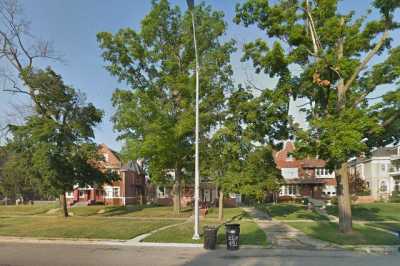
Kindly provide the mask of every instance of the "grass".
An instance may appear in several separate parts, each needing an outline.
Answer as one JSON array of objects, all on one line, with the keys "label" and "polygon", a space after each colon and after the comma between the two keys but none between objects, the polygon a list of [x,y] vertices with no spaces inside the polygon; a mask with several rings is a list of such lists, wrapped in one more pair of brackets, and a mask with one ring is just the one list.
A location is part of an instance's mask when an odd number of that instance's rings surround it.
[{"label": "grass", "polygon": [[307,210],[305,206],[298,204],[263,204],[257,206],[258,209],[267,213],[274,219],[279,220],[307,220],[324,221],[328,220],[326,217],[314,211]]},{"label": "grass", "polygon": [[[110,217],[114,216],[116,217],[120,216],[124,217],[161,218],[189,218],[192,214],[192,208],[183,208],[180,214],[175,214],[172,207],[144,206],[135,205],[125,206],[114,206],[95,205],[91,206],[74,206],[68,210],[75,216],[105,216]],[[63,212],[58,204],[47,204],[45,205],[36,205],[4,206],[0,206],[0,216],[16,216],[39,215],[43,215],[62,216]],[[55,212],[48,214],[49,209],[59,208]]]},{"label": "grass", "polygon": [[59,206],[56,204],[38,204],[36,205],[21,205],[15,206],[17,205],[4,206],[0,206],[0,216],[10,216],[17,215],[15,216],[32,215],[38,215],[47,213],[50,209],[56,208]]},{"label": "grass", "polygon": [[[243,209],[239,208],[224,208],[223,212],[224,220],[227,221],[232,219],[236,217],[241,219],[244,218],[250,218],[250,217]],[[210,208],[207,215],[206,216],[207,219],[218,219],[218,208]]]},{"label": "grass", "polygon": [[[188,208],[182,209],[179,214],[174,213],[173,207],[168,206],[164,207],[148,206],[143,206],[134,205],[125,207],[120,207],[110,206],[105,208],[105,212],[100,216],[126,216],[131,217],[154,218],[189,218],[192,214],[192,209]],[[92,206],[87,206],[90,207]]]},{"label": "grass", "polygon": [[[206,221],[201,224],[200,232],[201,240],[192,240],[194,223],[186,223],[182,225],[179,225],[179,228],[173,227],[160,231],[148,237],[143,241],[148,242],[173,243],[203,243],[203,230],[204,226],[209,225],[214,225],[214,226],[218,225],[209,221]],[[257,224],[251,221],[239,221],[240,225],[241,225],[240,230],[240,245],[266,245],[267,241],[266,237],[263,231],[259,228]],[[225,230],[224,226],[220,226],[217,237],[218,238],[217,242],[220,244],[225,244]]]},{"label": "grass", "polygon": [[153,220],[141,221],[125,219],[110,219],[98,217],[94,218],[76,217],[70,217],[66,219],[61,217],[38,217],[16,217],[0,218],[0,235],[5,236],[30,237],[49,238],[78,238],[101,239],[119,239],[124,240],[133,238],[139,235],[167,225],[176,223],[176,221],[163,220],[161,221]]},{"label": "grass", "polygon": [[[368,204],[360,204],[352,206],[352,215],[354,220],[373,221],[387,221],[389,220],[400,221],[400,203],[372,203]],[[331,206],[327,208],[329,214],[337,216],[338,213],[337,206]]]},{"label": "grass", "polygon": [[396,245],[400,244],[400,240],[393,235],[368,226],[354,224],[352,233],[347,235],[338,232],[338,226],[336,223],[324,222],[288,222],[289,225],[296,228],[311,237],[338,244],[345,245]]},{"label": "grass", "polygon": [[375,222],[373,223],[368,223],[367,225],[384,229],[391,231],[396,232],[400,231],[400,223],[383,223]]}]

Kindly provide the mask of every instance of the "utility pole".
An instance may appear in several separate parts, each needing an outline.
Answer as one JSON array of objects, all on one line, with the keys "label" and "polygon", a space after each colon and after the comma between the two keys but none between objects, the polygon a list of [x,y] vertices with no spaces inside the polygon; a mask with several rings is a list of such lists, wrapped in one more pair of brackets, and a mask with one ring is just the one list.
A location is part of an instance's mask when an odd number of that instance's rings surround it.
[{"label": "utility pole", "polygon": [[194,0],[186,0],[191,16],[192,20],[193,36],[195,55],[196,73],[196,105],[195,109],[196,116],[195,120],[196,124],[195,129],[195,190],[194,195],[195,201],[194,230],[193,239],[196,240],[200,239],[199,232],[199,185],[200,181],[199,166],[199,67],[197,46],[196,37],[195,23],[194,10]]}]

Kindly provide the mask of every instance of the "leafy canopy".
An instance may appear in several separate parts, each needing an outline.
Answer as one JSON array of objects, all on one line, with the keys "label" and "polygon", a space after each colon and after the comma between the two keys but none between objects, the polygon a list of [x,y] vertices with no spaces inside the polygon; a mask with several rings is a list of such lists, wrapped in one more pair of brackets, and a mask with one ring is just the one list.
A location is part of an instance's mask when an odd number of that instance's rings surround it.
[{"label": "leafy canopy", "polygon": [[[111,74],[127,84],[128,89],[117,89],[113,95],[113,105],[117,108],[113,118],[115,128],[125,142],[123,153],[130,158],[145,158],[149,165],[149,171],[154,181],[162,182],[170,169],[191,173],[193,166],[193,156],[195,117],[195,64],[191,18],[190,12],[181,12],[179,7],[173,6],[166,0],[152,1],[152,10],[143,18],[139,32],[129,28],[119,30],[116,34],[105,32],[98,33],[98,42],[103,51],[103,57],[106,63],[106,68]],[[235,50],[233,41],[222,42],[222,38],[226,30],[222,12],[214,11],[203,3],[194,8],[200,68],[200,116],[201,130],[200,135],[203,139],[216,125],[224,105],[224,95],[232,89],[231,79],[232,71],[229,61],[231,52]]]},{"label": "leafy canopy", "polygon": [[[93,142],[94,135],[93,127],[101,121],[103,113],[91,104],[85,104],[83,96],[77,93],[72,87],[65,85],[60,76],[49,68],[48,69],[35,71],[29,70],[23,72],[22,78],[26,85],[34,90],[34,98],[36,113],[26,118],[25,124],[20,126],[9,125],[13,136],[8,145],[10,157],[6,164],[6,176],[22,173],[32,180],[39,180],[43,184],[52,188],[52,192],[56,195],[72,190],[74,185],[82,186],[100,184],[118,179],[117,175],[102,171],[96,167],[94,162],[101,159],[97,154],[96,146]],[[18,172],[13,171],[12,166],[17,166]]]},{"label": "leafy canopy", "polygon": [[[245,45],[243,60],[252,60],[256,72],[263,72],[279,80],[277,88],[285,88],[287,95],[302,99],[305,103],[303,110],[307,115],[308,127],[304,130],[293,124],[292,128],[297,136],[297,147],[301,154],[316,155],[328,161],[328,168],[337,169],[349,158],[357,155],[373,146],[382,145],[399,141],[399,89],[392,88],[393,92],[387,92],[377,104],[373,104],[368,97],[382,85],[395,83],[399,77],[399,47],[393,47],[393,40],[390,36],[399,28],[399,23],[394,20],[394,13],[400,6],[399,0],[374,1],[371,8],[380,13],[379,19],[370,19],[369,13],[357,17],[353,11],[346,13],[340,12],[338,0],[302,0],[278,1],[273,4],[269,1],[248,0],[242,4],[237,4],[235,22],[246,26],[255,25],[265,33],[269,40],[258,39]],[[370,60],[378,54],[386,58],[377,62]],[[296,68],[296,76],[290,72]],[[271,96],[268,101],[277,102]]]}]

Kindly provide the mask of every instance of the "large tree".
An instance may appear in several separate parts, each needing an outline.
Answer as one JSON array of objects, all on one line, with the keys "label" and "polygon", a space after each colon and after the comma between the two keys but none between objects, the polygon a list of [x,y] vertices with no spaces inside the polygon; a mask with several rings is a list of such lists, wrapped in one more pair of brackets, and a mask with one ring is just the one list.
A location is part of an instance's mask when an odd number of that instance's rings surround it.
[{"label": "large tree", "polygon": [[[275,165],[272,154],[272,148],[268,140],[265,139],[265,135],[276,122],[274,119],[265,119],[265,113],[269,113],[273,110],[279,112],[278,108],[264,106],[265,95],[255,96],[251,88],[244,88],[240,86],[227,97],[227,103],[219,121],[219,127],[210,137],[206,146],[204,169],[203,173],[206,173],[216,183],[220,190],[219,203],[219,219],[223,220],[223,191],[240,193],[246,196],[260,199],[268,192],[273,192],[277,187],[280,175]],[[285,114],[281,118],[285,120]],[[277,136],[271,135],[271,139]],[[272,95],[270,91],[266,94]]]},{"label": "large tree", "polygon": [[[27,117],[24,125],[10,125],[9,127],[12,133],[12,137],[8,146],[10,156],[5,168],[5,174],[14,176],[20,174],[24,174],[23,178],[30,178],[30,181],[40,180],[41,184],[48,186],[55,195],[61,195],[62,202],[65,218],[68,214],[65,193],[72,190],[75,185],[84,186],[89,185],[93,186],[119,179],[115,173],[101,171],[96,162],[102,159],[98,155],[96,146],[93,142],[94,134],[93,129],[101,120],[103,113],[90,103],[86,103],[83,95],[70,86],[65,85],[61,77],[50,69],[34,71],[30,70],[22,73],[21,77],[27,87],[34,88],[33,96],[35,104],[35,113]],[[12,169],[13,165],[21,168]]]},{"label": "large tree", "polygon": [[[358,155],[373,146],[399,139],[399,113],[398,91],[389,93],[377,104],[371,104],[368,97],[375,92],[379,93],[380,85],[393,83],[399,76],[399,63],[400,47],[392,47],[393,43],[391,36],[400,25],[394,20],[394,12],[400,5],[399,0],[375,0],[372,4],[372,10],[380,15],[374,20],[369,12],[362,16],[356,16],[355,12],[343,12],[338,5],[338,0],[307,0],[279,1],[273,4],[268,1],[248,0],[244,4],[237,4],[235,21],[246,26],[255,25],[267,34],[268,40],[259,39],[244,46],[245,59],[252,60],[256,70],[278,78],[280,84],[286,87],[289,95],[295,98],[301,98],[306,102],[303,109],[306,113],[308,125],[306,129],[296,128],[298,153],[314,155],[326,160],[328,168],[335,171],[338,185],[339,229],[345,233],[351,232],[352,228],[348,178],[345,162],[351,157]],[[378,55],[386,60],[371,60]],[[293,68],[298,73],[292,74]]]},{"label": "large tree", "polygon": [[[113,118],[115,129],[120,132],[120,139],[125,140],[124,153],[133,158],[144,157],[149,164],[149,171],[152,179],[161,184],[170,171],[174,171],[174,210],[178,212],[180,208],[180,185],[184,174],[192,177],[193,169],[195,115],[195,63],[191,17],[189,12],[182,12],[178,6],[171,6],[167,0],[153,1],[151,10],[142,20],[140,30],[136,31],[130,28],[122,29],[115,34],[104,32],[98,34],[98,41],[103,51],[103,57],[107,64],[106,68],[111,74],[127,84],[128,89],[117,89],[113,96],[113,103],[116,108],[116,112]],[[222,38],[226,30],[222,12],[214,11],[208,6],[202,4],[194,7],[200,69],[200,135],[203,139],[217,123],[220,109],[224,106],[224,96],[232,87],[230,78],[232,71],[229,61],[235,44],[231,41],[223,42]]]}]

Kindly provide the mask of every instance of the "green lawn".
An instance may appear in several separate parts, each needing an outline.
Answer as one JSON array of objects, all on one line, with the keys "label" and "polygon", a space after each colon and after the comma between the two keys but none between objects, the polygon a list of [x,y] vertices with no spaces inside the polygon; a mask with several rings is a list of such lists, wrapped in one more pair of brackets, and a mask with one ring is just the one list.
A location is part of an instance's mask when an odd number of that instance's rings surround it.
[{"label": "green lawn", "polygon": [[325,216],[321,215],[314,211],[307,210],[305,206],[298,204],[264,204],[256,206],[258,209],[267,213],[274,219],[279,220],[308,220],[323,221],[329,220]]},{"label": "green lawn", "polygon": [[102,239],[120,239],[125,240],[167,225],[176,223],[176,221],[163,220],[161,221],[153,220],[141,221],[125,219],[110,219],[98,217],[94,218],[76,217],[70,217],[66,219],[61,217],[42,217],[38,216],[36,217],[0,218],[0,236],[7,236],[28,237],[51,238],[79,238]]},{"label": "green lawn", "polygon": [[[114,206],[94,205],[92,206],[75,206],[69,209],[73,216],[97,216],[116,217],[120,216],[125,217],[160,218],[186,218],[192,215],[192,208],[183,208],[180,214],[175,214],[172,207],[144,206],[135,205],[125,206]],[[58,205],[48,205],[44,206],[38,205],[34,206],[20,206],[0,207],[0,216],[21,215],[38,215],[42,214],[57,216],[62,216],[63,214],[62,209],[60,209]],[[59,208],[58,210],[50,214],[47,214],[47,211],[53,208]]]},{"label": "green lawn", "polygon": [[[114,206],[105,207],[105,212],[99,215],[106,216],[125,216],[132,217],[155,218],[189,218],[192,214],[192,208],[183,208],[179,214],[174,213],[173,207],[169,206],[164,207],[148,206],[140,206],[132,205],[134,206],[120,207],[112,207]],[[87,207],[92,207],[91,205]]]},{"label": "green lawn", "polygon": [[[400,221],[400,203],[372,203],[368,204],[360,204],[352,206],[352,214],[354,220],[377,221],[384,221],[391,220]],[[327,208],[329,214],[337,216],[338,211],[336,206],[332,206]]]},{"label": "green lawn", "polygon": [[346,235],[338,232],[338,226],[336,223],[324,222],[288,222],[289,225],[298,229],[305,233],[307,235],[311,237],[343,245],[396,245],[400,244],[400,240],[393,235],[373,228],[368,226],[359,225],[353,224],[353,233]]},{"label": "green lawn", "polygon": [[[224,208],[223,212],[224,220],[227,221],[232,219],[235,218],[237,219],[250,218],[250,217],[243,209],[239,208]],[[210,208],[207,215],[206,216],[207,219],[218,219],[218,208]]]},{"label": "green lawn", "polygon": [[23,205],[15,206],[17,205],[4,206],[0,206],[0,216],[25,215],[35,215],[44,214],[50,210],[58,207],[58,204],[35,204],[33,205]]},{"label": "green lawn", "polygon": [[400,223],[383,223],[375,222],[374,223],[370,223],[366,224],[368,225],[381,228],[395,232],[400,231]]},{"label": "green lawn", "polygon": [[[218,225],[214,223],[209,221],[204,221],[201,225],[200,231],[201,239],[196,241],[192,240],[194,223],[187,223],[183,225],[179,225],[179,228],[173,227],[163,230],[152,235],[148,237],[143,241],[148,242],[173,243],[203,243],[203,229],[205,225]],[[267,243],[266,237],[263,231],[259,228],[257,224],[251,221],[239,221],[240,225],[241,225],[240,230],[240,245],[266,245]],[[218,233],[218,244],[225,244],[225,230],[224,226],[220,226]]]}]

